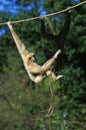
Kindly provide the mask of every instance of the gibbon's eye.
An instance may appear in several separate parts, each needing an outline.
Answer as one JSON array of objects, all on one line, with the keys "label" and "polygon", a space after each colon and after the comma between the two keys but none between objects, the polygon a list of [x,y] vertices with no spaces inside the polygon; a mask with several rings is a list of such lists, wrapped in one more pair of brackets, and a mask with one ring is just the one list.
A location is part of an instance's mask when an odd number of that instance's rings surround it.
[{"label": "gibbon's eye", "polygon": [[31,57],[33,56],[29,57],[29,59],[33,58]]},{"label": "gibbon's eye", "polygon": [[33,57],[35,57],[34,53],[32,56]]}]

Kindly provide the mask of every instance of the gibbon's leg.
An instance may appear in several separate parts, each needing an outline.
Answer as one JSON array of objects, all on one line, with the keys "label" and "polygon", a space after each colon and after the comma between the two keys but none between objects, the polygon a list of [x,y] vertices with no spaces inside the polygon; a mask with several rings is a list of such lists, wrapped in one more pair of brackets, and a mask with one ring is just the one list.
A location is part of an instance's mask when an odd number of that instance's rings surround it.
[{"label": "gibbon's leg", "polygon": [[25,46],[24,46],[19,38],[15,32],[10,22],[11,21],[7,22],[7,24],[9,28],[13,38],[15,42],[20,54],[21,54],[22,58],[24,59],[27,54],[29,53],[25,48]]},{"label": "gibbon's leg", "polygon": [[31,73],[27,74],[29,75],[30,79],[36,83],[38,83],[42,81],[46,76],[45,74],[40,74],[36,76],[33,76],[35,75]]},{"label": "gibbon's leg", "polygon": [[34,81],[36,83],[38,83],[42,81],[46,76],[47,75],[40,75],[36,76],[36,77]]},{"label": "gibbon's leg", "polygon": [[62,75],[57,76],[54,74],[55,73],[50,70],[45,73],[47,74],[45,75],[50,76],[51,79],[56,80],[57,80],[63,77]]},{"label": "gibbon's leg", "polygon": [[61,52],[60,48],[54,55],[54,56],[47,61],[42,67],[42,69],[45,69],[43,70],[47,71],[56,59],[57,57]]}]

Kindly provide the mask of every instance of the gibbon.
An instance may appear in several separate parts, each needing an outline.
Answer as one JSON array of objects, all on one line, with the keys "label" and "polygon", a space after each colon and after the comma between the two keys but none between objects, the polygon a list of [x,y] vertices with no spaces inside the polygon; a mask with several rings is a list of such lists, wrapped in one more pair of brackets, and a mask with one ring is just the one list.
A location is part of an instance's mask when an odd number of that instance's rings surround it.
[{"label": "gibbon", "polygon": [[[60,32],[58,32],[60,33],[56,35],[52,34],[51,33],[46,31],[45,25],[44,16],[41,16],[40,19],[40,25],[41,37],[46,40],[48,47],[45,46],[43,47],[44,55],[47,61],[51,56],[53,56],[56,51],[56,50],[61,49],[62,54],[61,52],[61,54],[56,61],[53,68],[54,68],[55,72],[60,70],[64,62],[63,60],[65,60],[65,54],[63,54],[63,51],[65,42],[69,29],[71,21],[71,10],[69,10],[66,15],[67,15],[66,18],[66,19],[62,28]],[[68,7],[69,9],[71,8],[69,7]]]},{"label": "gibbon", "polygon": [[7,24],[9,28],[15,42],[19,52],[23,60],[25,68],[31,80],[35,82],[36,83],[38,83],[43,80],[46,76],[50,76],[52,80],[57,80],[63,76],[61,75],[57,76],[50,70],[51,66],[61,52],[60,48],[58,51],[57,49],[57,51],[52,58],[51,58],[46,62],[45,63],[45,64],[41,66],[36,63],[35,61],[35,57],[34,53],[31,53],[26,50],[24,45],[22,43],[17,35],[14,30],[10,22],[11,21],[7,22]]},{"label": "gibbon", "polygon": [[46,59],[48,59],[53,55],[55,55],[53,54],[57,51],[55,50],[61,49],[61,51],[63,51],[65,40],[67,36],[69,29],[69,28],[71,21],[71,13],[70,9],[67,13],[67,16],[63,26],[61,30],[58,35],[55,35],[50,33],[46,31],[45,26],[44,20],[44,16],[41,16],[40,19],[40,24],[41,28],[40,26],[41,33],[41,37],[42,37],[48,41],[49,48],[44,47],[43,50],[44,48],[44,52]]}]

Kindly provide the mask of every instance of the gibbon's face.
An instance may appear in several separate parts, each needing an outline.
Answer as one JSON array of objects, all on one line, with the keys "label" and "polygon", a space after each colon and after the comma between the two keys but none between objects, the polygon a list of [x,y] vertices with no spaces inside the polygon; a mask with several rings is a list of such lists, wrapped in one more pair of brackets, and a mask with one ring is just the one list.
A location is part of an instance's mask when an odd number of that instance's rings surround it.
[{"label": "gibbon's face", "polygon": [[35,61],[35,57],[34,53],[29,53],[29,55],[28,59],[32,61]]}]

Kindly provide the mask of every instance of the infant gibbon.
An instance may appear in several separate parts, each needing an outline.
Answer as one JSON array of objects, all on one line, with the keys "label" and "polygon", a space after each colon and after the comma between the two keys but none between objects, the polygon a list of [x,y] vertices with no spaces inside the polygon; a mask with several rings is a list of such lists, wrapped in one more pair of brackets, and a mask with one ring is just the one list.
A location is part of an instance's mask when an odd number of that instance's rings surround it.
[{"label": "infant gibbon", "polygon": [[43,80],[46,76],[50,76],[52,80],[57,80],[62,77],[62,75],[56,76],[50,69],[50,68],[53,63],[57,58],[57,57],[61,52],[60,48],[57,52],[56,52],[52,58],[51,58],[46,62],[45,63],[45,64],[41,66],[36,63],[35,60],[34,53],[29,53],[25,48],[25,46],[24,46],[15,32],[10,22],[7,22],[7,24],[9,28],[15,42],[19,52],[23,60],[25,68],[30,78],[30,79],[36,83],[38,83]]}]

